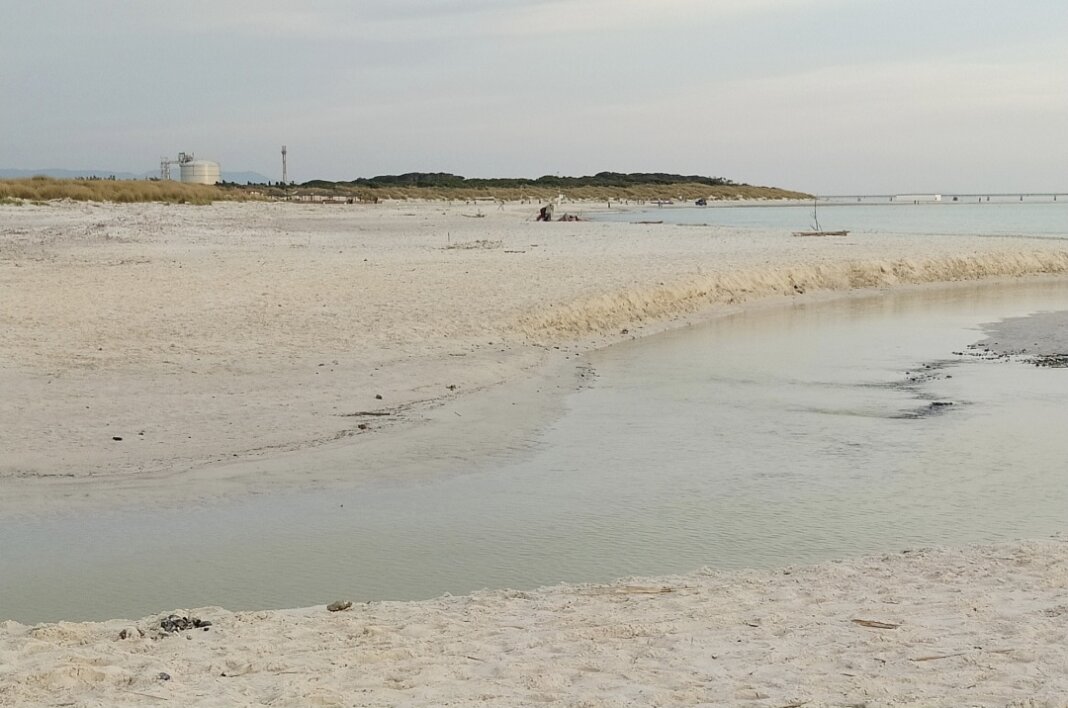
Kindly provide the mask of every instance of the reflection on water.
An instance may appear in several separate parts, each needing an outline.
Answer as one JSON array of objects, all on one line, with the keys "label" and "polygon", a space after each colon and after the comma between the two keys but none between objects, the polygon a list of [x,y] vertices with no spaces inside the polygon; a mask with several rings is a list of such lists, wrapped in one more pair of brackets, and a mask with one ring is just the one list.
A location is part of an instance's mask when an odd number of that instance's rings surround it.
[{"label": "reflection on water", "polygon": [[272,495],[223,506],[176,511],[129,511],[0,524],[0,617],[30,621],[139,615],[216,603],[233,609],[301,606],[339,599],[413,599],[488,587],[530,587],[562,581],[601,581],[627,575],[684,572],[700,567],[778,566],[922,545],[990,541],[1062,531],[1068,498],[1063,460],[1068,459],[1063,410],[1068,396],[1068,370],[953,355],[984,336],[980,324],[1042,310],[1068,310],[1068,282],[898,294],[748,313],[596,352],[586,362],[598,373],[591,387],[570,396],[565,416],[537,436],[531,452],[509,464],[421,484],[367,487],[343,492]]}]

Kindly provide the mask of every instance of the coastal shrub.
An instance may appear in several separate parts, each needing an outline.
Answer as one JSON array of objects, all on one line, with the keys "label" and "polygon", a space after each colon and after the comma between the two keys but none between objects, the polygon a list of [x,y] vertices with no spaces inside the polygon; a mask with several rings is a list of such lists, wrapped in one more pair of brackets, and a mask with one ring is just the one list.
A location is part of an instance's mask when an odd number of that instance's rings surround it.
[{"label": "coastal shrub", "polygon": [[350,183],[330,183],[316,180],[315,186],[303,185],[285,190],[278,188],[257,188],[268,198],[315,197],[358,200],[362,202],[372,202],[376,200],[434,200],[449,201],[490,200],[518,201],[522,200],[545,201],[556,199],[561,194],[568,200],[603,201],[607,200],[654,201],[660,200],[689,201],[704,198],[710,201],[738,199],[812,199],[810,194],[775,188],[744,185],[727,185],[715,186],[687,183],[635,185],[614,187],[608,186],[555,187],[545,186],[501,187],[433,187],[404,185],[384,186],[354,186]]},{"label": "coastal shrub", "polygon": [[124,203],[145,202],[184,203],[203,205],[222,200],[246,200],[256,198],[249,191],[230,187],[189,184],[170,181],[132,180],[63,180],[40,176],[36,176],[28,179],[0,180],[0,199],[35,201],[45,201],[62,199]]}]

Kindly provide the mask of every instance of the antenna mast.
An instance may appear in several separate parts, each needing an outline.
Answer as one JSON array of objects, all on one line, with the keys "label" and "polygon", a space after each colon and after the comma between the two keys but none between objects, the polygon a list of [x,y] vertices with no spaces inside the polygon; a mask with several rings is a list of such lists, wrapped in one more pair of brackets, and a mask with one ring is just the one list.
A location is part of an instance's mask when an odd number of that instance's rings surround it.
[{"label": "antenna mast", "polygon": [[284,144],[281,149],[282,163],[282,180],[283,186],[288,185],[287,172],[287,148]]}]

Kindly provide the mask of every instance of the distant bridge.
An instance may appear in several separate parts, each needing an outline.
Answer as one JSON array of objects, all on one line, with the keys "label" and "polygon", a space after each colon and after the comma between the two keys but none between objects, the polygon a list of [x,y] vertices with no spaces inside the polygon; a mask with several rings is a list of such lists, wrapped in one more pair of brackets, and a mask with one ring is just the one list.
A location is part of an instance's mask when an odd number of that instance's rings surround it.
[{"label": "distant bridge", "polygon": [[1061,199],[1068,200],[1068,192],[1022,192],[1004,193],[986,192],[984,193],[939,193],[865,194],[817,195],[816,200],[823,202],[851,202],[868,203],[872,202],[927,203],[994,201],[1057,201]]}]

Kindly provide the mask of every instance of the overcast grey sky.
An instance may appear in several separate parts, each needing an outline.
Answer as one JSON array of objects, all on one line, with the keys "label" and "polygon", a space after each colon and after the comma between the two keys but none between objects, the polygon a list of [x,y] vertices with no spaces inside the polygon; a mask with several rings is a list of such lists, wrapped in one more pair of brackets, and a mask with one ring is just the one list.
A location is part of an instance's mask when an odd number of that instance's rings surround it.
[{"label": "overcast grey sky", "polygon": [[408,171],[447,171],[470,176],[581,175],[603,170],[696,173],[822,193],[1068,189],[1068,0],[403,0],[7,0],[0,21],[0,167],[152,170],[162,155],[186,151],[221,162],[224,170],[253,170],[280,179],[280,145],[288,144],[291,179],[343,179]]}]

